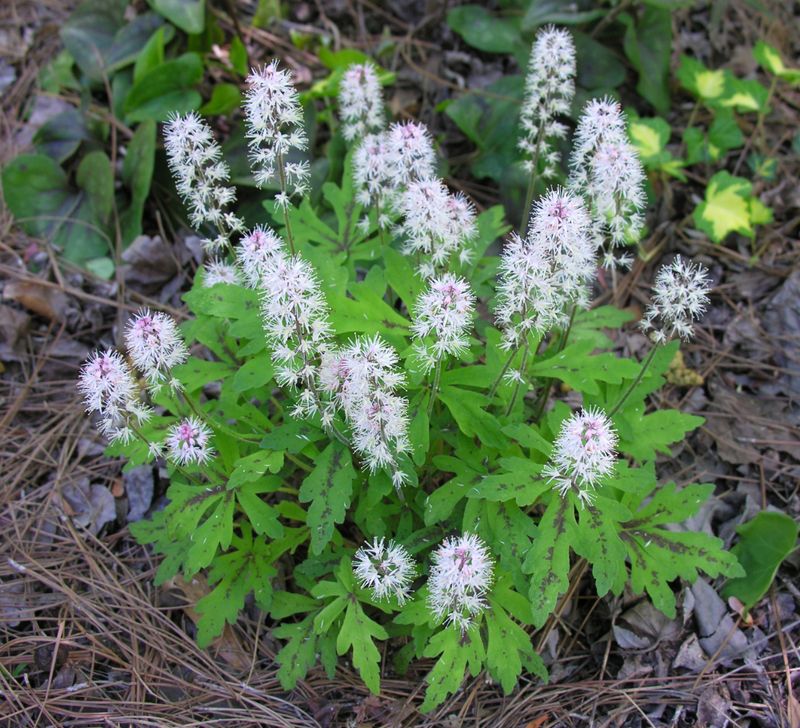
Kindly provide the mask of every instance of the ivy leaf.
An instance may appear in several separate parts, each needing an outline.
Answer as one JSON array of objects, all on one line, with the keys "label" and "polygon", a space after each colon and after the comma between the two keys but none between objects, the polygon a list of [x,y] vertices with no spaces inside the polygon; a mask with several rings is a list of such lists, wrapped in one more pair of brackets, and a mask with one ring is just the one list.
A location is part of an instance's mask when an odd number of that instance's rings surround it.
[{"label": "ivy leaf", "polygon": [[554,495],[540,521],[533,543],[526,557],[523,570],[531,575],[529,594],[533,618],[533,624],[538,628],[542,626],[553,611],[560,595],[566,591],[569,585],[568,576],[570,565],[570,541],[576,529],[573,506],[569,498],[564,498]]},{"label": "ivy leaf", "polygon": [[792,517],[780,512],[762,511],[752,519],[737,528],[740,539],[732,550],[746,573],[738,578],[732,579],[726,584],[722,593],[725,598],[733,596],[739,599],[747,609],[751,608],[762,598],[769,588],[781,563],[794,550],[798,536],[798,524]]},{"label": "ivy leaf", "polygon": [[762,41],[758,41],[753,50],[753,56],[758,63],[764,70],[793,85],[800,84],[800,69],[788,68],[786,67],[778,50],[772,46]]},{"label": "ivy leaf", "polygon": [[[705,200],[696,207],[693,214],[694,222],[701,231],[706,232],[714,242],[721,242],[730,232],[737,232],[751,238],[754,238],[753,219],[753,209],[752,185],[747,179],[733,176],[724,170],[715,174],[711,179],[706,189]],[[763,219],[765,206],[760,201],[757,210],[759,219]]]},{"label": "ivy leaf", "polygon": [[349,451],[337,442],[331,442],[317,459],[314,469],[305,479],[299,491],[299,501],[305,503],[310,503],[307,522],[311,532],[311,552],[318,555],[332,538],[335,524],[343,521],[350,502],[355,475]]},{"label": "ivy leaf", "polygon": [[711,104],[720,99],[725,93],[725,74],[723,70],[710,70],[697,60],[682,54],[676,75],[682,86],[699,100]]},{"label": "ivy leaf", "polygon": [[423,653],[424,657],[439,657],[426,678],[427,687],[424,700],[419,710],[424,713],[429,712],[442,703],[448,695],[456,692],[460,688],[468,665],[472,676],[477,675],[480,670],[484,655],[484,647],[477,629],[472,629],[462,636],[459,630],[451,628],[445,628],[432,636]]},{"label": "ivy leaf", "polygon": [[336,650],[339,655],[343,655],[352,647],[352,660],[366,686],[376,695],[380,692],[380,663],[381,655],[372,638],[388,640],[388,633],[381,625],[367,617],[360,603],[351,598],[348,602],[346,612],[336,642]]},{"label": "ivy leaf", "polygon": [[543,680],[547,680],[547,671],[544,664],[532,645],[531,638],[506,612],[497,601],[490,599],[490,608],[485,614],[488,637],[486,656],[486,663],[492,677],[500,683],[506,696],[513,690],[523,669],[523,663]]}]

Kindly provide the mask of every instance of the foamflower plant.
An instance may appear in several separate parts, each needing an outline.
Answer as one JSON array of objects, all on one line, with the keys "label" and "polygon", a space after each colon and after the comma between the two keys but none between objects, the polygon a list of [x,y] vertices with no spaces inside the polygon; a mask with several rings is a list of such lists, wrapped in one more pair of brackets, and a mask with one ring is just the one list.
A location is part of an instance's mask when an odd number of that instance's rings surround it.
[{"label": "foamflower plant", "polygon": [[[138,540],[162,556],[155,582],[202,574],[209,591],[196,602],[198,643],[208,646],[244,607],[259,609],[277,645],[278,680],[288,692],[311,671],[351,664],[371,692],[380,693],[381,679],[416,658],[430,661],[420,710],[429,712],[482,670],[508,694],[524,673],[526,681],[548,679],[535,634],[560,609],[576,559],[586,560],[598,598],[625,593],[646,595],[665,614],[674,618],[680,580],[742,574],[735,558],[710,534],[676,529],[712,495],[713,485],[660,483],[658,462],[703,419],[661,406],[668,396],[655,396],[679,347],[690,340],[712,292],[708,273],[699,263],[676,257],[654,276],[653,292],[640,325],[653,342],[643,362],[619,354],[607,330],[630,324],[631,313],[597,304],[599,268],[645,234],[647,213],[639,161],[626,140],[623,110],[608,98],[588,101],[572,134],[568,120],[575,76],[574,44],[567,29],[546,28],[535,39],[519,138],[533,191],[551,183],[538,197],[531,192],[523,224],[512,230],[500,206],[481,210],[442,176],[441,150],[423,123],[391,119],[382,98],[377,65],[360,63],[339,73],[339,116],[321,189],[311,196],[311,163],[318,152],[292,74],[275,60],[253,69],[247,79],[243,114],[251,171],[266,203],[243,219],[215,131],[195,113],[173,115],[163,129],[166,154],[189,221],[203,240],[207,258],[184,297],[188,314],[181,322],[161,310],[140,310],[123,326],[117,349],[107,340],[78,374],[78,391],[112,454],[132,465],[151,464],[166,474],[165,505],[129,528]],[[568,168],[555,152],[555,140],[573,145]]]}]

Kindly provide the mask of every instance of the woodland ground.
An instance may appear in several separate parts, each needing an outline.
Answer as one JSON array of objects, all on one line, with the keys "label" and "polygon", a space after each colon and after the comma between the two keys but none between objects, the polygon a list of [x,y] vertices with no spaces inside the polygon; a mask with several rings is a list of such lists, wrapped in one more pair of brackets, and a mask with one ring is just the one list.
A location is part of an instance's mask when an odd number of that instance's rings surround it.
[{"label": "woodland ground", "polygon": [[[800,604],[796,556],[783,565],[770,592],[747,621],[737,617],[705,581],[684,590],[680,618],[668,621],[644,601],[629,598],[597,600],[587,575],[577,568],[558,614],[535,639],[552,672],[549,686],[528,678],[508,697],[482,676],[467,681],[462,690],[429,716],[419,714],[426,664],[418,664],[405,676],[392,674],[387,654],[381,697],[372,697],[345,663],[332,681],[317,669],[288,695],[275,679],[275,651],[264,615],[253,607],[206,652],[195,646],[192,604],[205,590],[202,579],[153,587],[156,560],[132,539],[125,525],[132,512],[141,516],[165,491],[158,473],[147,470],[123,477],[119,462],[107,459],[75,394],[75,376],[80,363],[100,339],[113,340],[123,314],[148,304],[180,315],[180,295],[193,271],[185,232],[128,256],[120,289],[61,263],[43,242],[27,238],[4,212],[0,218],[0,458],[0,723],[11,726],[178,725],[261,726],[484,726],[488,728],[564,726],[799,726]],[[696,176],[657,191],[657,204],[649,212],[651,261],[640,262],[614,286],[600,278],[600,298],[640,311],[659,260],[678,251],[706,264],[718,285],[695,341],[683,347],[685,366],[697,373],[692,387],[678,374],[663,393],[669,404],[706,417],[706,424],[659,466],[660,478],[715,483],[717,496],[700,516],[699,527],[711,525],[730,544],[736,526],[769,504],[796,517],[800,514],[800,193],[797,182],[800,160],[787,142],[798,130],[800,94],[797,90],[778,93],[765,133],[777,160],[777,178],[757,190],[775,212],[775,222],[758,229],[758,260],[751,261],[750,241],[734,236],[718,246],[692,230],[691,213],[707,179]],[[287,41],[290,28],[331,34],[340,46],[368,47],[373,29],[386,25],[397,43],[397,84],[388,91],[393,114],[419,118],[447,134],[451,184],[469,193],[482,208],[498,201],[495,189],[471,178],[464,163],[472,148],[444,114],[432,113],[437,103],[507,69],[507,57],[481,55],[463,44],[447,27],[436,3],[380,3],[354,2],[295,3],[289,21],[266,31],[244,29],[252,58],[288,57],[304,84],[325,73],[318,59]],[[0,55],[7,82],[0,100],[0,165],[26,147],[36,121],[30,114],[38,69],[59,49],[58,29],[68,12],[61,2],[0,2]],[[747,3],[732,0],[713,23],[706,8],[676,11],[675,52],[705,43],[717,60],[748,69],[753,42],[764,37],[797,55],[800,11],[796,3],[773,2],[771,20]],[[679,131],[686,125],[693,103],[676,93],[668,121]],[[646,342],[631,326],[617,338],[620,351],[640,357]],[[96,533],[92,527],[101,510],[112,508],[115,518]],[[213,3],[224,27],[232,25],[224,3]],[[156,210],[150,211],[145,230],[158,235]],[[622,100],[636,108],[632,80]],[[245,19],[252,10],[244,1],[237,10]]]}]

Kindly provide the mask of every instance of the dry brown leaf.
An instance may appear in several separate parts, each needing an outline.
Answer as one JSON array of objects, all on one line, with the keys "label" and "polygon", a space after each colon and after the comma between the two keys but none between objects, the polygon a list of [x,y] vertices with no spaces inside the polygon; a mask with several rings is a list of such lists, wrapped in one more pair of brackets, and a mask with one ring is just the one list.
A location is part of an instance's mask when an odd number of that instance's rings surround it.
[{"label": "dry brown leaf", "polygon": [[[237,672],[243,673],[249,671],[252,663],[251,656],[246,650],[234,632],[230,625],[226,624],[221,635],[214,640],[208,648],[211,653],[222,660]],[[183,593],[187,603],[183,608],[186,615],[197,625],[199,615],[194,606],[199,600],[212,591],[204,575],[195,575],[189,582],[177,576],[164,583],[163,588],[177,590]]]},{"label": "dry brown leaf", "polygon": [[34,281],[15,280],[6,283],[2,294],[6,300],[14,300],[33,312],[51,320],[60,322],[64,320],[69,301],[68,297],[60,290],[46,286]]},{"label": "dry brown leaf", "polygon": [[549,715],[546,714],[536,718],[526,723],[525,728],[545,728],[549,719]]}]

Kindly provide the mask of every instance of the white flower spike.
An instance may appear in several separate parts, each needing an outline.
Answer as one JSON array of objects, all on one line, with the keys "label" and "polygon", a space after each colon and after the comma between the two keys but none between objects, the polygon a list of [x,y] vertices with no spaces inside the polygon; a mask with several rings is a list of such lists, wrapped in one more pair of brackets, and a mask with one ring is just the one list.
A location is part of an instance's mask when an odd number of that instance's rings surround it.
[{"label": "white flower spike", "polygon": [[285,208],[293,195],[301,196],[307,192],[310,169],[308,161],[291,162],[287,159],[293,150],[302,151],[307,150],[308,142],[303,123],[303,115],[298,93],[293,84],[291,72],[279,68],[278,60],[273,60],[268,66],[252,69],[247,81],[249,88],[245,95],[244,108],[251,166],[257,186],[263,187],[275,179],[280,185],[281,191],[275,198],[277,204]]},{"label": "white flower spike", "polygon": [[566,136],[567,127],[558,121],[556,117],[569,114],[575,91],[575,78],[576,70],[575,47],[570,33],[563,29],[548,26],[538,31],[531,55],[526,83],[525,98],[521,113],[520,121],[523,133],[519,146],[527,158],[526,163],[529,173],[535,172],[532,167],[534,157],[543,161],[542,177],[546,179],[553,177],[557,172],[559,156],[552,141]]},{"label": "white flower spike", "polygon": [[562,423],[561,430],[555,442],[550,462],[542,471],[554,485],[563,498],[570,490],[574,490],[581,502],[592,503],[594,490],[614,469],[616,461],[616,447],[618,438],[611,422],[602,409],[590,408],[579,413],[574,413]]},{"label": "white flower spike", "polygon": [[125,340],[129,355],[134,364],[144,375],[150,387],[155,391],[167,380],[173,389],[180,389],[180,382],[171,376],[171,369],[185,362],[189,354],[183,339],[173,318],[162,312],[153,313],[145,309],[129,320],[125,333]]},{"label": "white flower spike", "polygon": [[474,314],[475,299],[468,282],[447,272],[442,276],[431,278],[426,288],[420,295],[414,308],[414,319],[412,330],[417,340],[414,348],[423,371],[427,373],[448,356],[459,356],[467,350],[470,330]]},{"label": "white flower spike", "polygon": [[361,587],[370,590],[374,599],[382,601],[395,596],[400,606],[409,599],[411,584],[416,574],[415,562],[405,547],[391,540],[387,541],[375,537],[371,543],[367,543],[357,550],[353,560],[353,571]]},{"label": "white flower spike", "polygon": [[651,338],[657,344],[665,343],[676,336],[688,341],[694,334],[693,322],[702,316],[708,304],[708,294],[711,288],[707,269],[702,265],[689,262],[678,256],[670,264],[662,266],[657,274],[653,288],[653,295],[640,326]]},{"label": "white flower spike", "polygon": [[167,456],[177,464],[182,466],[194,464],[202,465],[210,461],[214,456],[214,452],[209,446],[209,440],[212,434],[210,428],[195,417],[190,417],[168,428],[165,444],[167,449]]},{"label": "white flower spike", "polygon": [[466,533],[460,536],[448,538],[436,549],[432,556],[432,565],[428,581],[429,592],[427,604],[438,620],[443,620],[459,628],[464,632],[472,625],[475,619],[487,606],[485,596],[493,582],[493,561],[484,542],[477,535]]},{"label": "white flower spike", "polygon": [[382,94],[379,80],[374,66],[370,63],[352,65],[346,70],[340,84],[338,100],[342,125],[342,134],[347,142],[362,138],[369,133],[381,131],[385,124]]},{"label": "white flower spike", "polygon": [[234,202],[236,197],[234,188],[227,185],[230,175],[228,166],[222,159],[222,152],[208,125],[195,111],[185,115],[175,114],[170,117],[164,128],[165,146],[169,165],[176,183],[177,191],[189,208],[191,224],[199,230],[203,224],[209,223],[217,229],[217,236],[203,240],[204,247],[210,252],[222,252],[232,244],[232,236],[245,230],[243,221],[225,208]]}]

